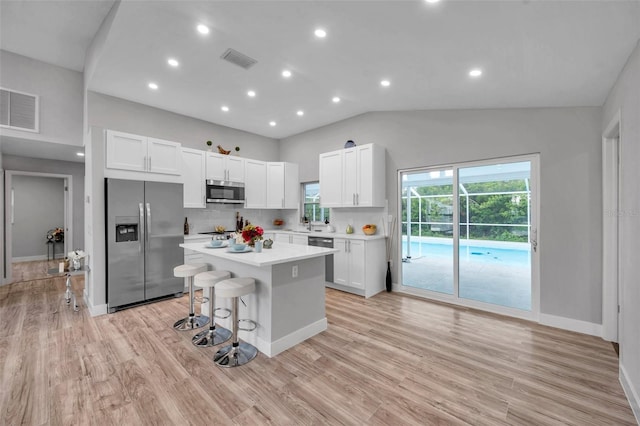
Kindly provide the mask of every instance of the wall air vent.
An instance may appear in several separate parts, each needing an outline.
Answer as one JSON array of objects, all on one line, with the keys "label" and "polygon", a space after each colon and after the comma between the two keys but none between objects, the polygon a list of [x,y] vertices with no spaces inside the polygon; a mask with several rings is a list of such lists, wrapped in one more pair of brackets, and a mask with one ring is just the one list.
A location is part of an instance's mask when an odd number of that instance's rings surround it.
[{"label": "wall air vent", "polygon": [[221,55],[221,59],[225,60],[231,63],[241,67],[245,69],[248,69],[257,63],[257,60],[256,60],[233,49],[229,48]]},{"label": "wall air vent", "polygon": [[39,96],[15,91],[3,88],[0,88],[0,127],[4,127],[14,129],[35,132],[39,132],[39,122],[38,118],[39,110]]}]

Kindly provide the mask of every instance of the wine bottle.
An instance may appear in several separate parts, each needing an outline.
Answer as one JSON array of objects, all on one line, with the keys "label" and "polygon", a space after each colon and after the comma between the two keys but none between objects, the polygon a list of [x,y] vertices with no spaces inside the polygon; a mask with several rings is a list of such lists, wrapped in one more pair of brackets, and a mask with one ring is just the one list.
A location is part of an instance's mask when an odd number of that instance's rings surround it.
[{"label": "wine bottle", "polygon": [[184,228],[184,235],[188,235],[189,233],[189,224],[187,218],[188,217],[185,217]]}]

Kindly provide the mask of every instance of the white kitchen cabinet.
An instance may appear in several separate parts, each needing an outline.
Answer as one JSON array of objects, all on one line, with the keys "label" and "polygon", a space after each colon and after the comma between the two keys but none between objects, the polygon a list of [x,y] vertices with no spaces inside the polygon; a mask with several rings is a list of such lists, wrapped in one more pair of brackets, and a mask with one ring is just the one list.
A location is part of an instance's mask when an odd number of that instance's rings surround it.
[{"label": "white kitchen cabinet", "polygon": [[264,208],[267,200],[267,183],[266,179],[267,169],[267,163],[263,161],[247,159],[245,162],[245,208]]},{"label": "white kitchen cabinet", "polygon": [[206,180],[214,180],[238,182],[245,182],[245,158],[210,152],[206,152]]},{"label": "white kitchen cabinet", "polygon": [[334,254],[334,282],[346,286],[364,289],[365,283],[364,279],[365,251],[365,243],[361,240],[344,239],[336,238],[334,241],[334,248],[340,249],[339,253]]},{"label": "white kitchen cabinet", "polygon": [[182,171],[181,146],[179,143],[116,131],[107,130],[106,151],[106,168],[151,173],[180,175]]},{"label": "white kitchen cabinet", "polygon": [[300,192],[298,175],[299,175],[298,165],[293,163],[279,162],[268,162],[266,166],[267,195],[265,208],[276,209],[294,209],[299,207],[299,196]]},{"label": "white kitchen cabinet", "polygon": [[385,286],[386,263],[385,258],[385,238],[380,238],[372,240],[345,238],[334,238],[334,248],[340,251],[332,256],[334,260],[333,283],[328,283],[327,286],[341,290],[369,297],[383,290]]},{"label": "white kitchen cabinet", "polygon": [[320,155],[320,190],[322,207],[384,207],[386,203],[386,191],[385,180],[386,176],[385,159],[385,149],[373,144],[368,144]]},{"label": "white kitchen cabinet", "polygon": [[342,207],[342,172],[343,150],[320,154],[319,163],[320,205],[323,207]]},{"label": "white kitchen cabinet", "polygon": [[206,188],[205,179],[205,151],[186,148],[182,148],[183,170],[183,174],[184,184],[183,188],[184,208],[206,208],[205,195]]},{"label": "white kitchen cabinet", "polygon": [[275,233],[275,242],[282,242],[291,244],[304,245],[308,245],[308,239],[307,235],[294,234],[286,233]]}]

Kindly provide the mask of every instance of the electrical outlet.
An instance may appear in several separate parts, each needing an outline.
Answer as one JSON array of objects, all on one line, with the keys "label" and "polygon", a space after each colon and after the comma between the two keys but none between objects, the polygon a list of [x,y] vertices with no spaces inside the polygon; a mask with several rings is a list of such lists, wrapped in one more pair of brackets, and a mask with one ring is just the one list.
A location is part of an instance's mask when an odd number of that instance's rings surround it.
[{"label": "electrical outlet", "polygon": [[298,277],[298,265],[294,265],[293,267],[292,265],[292,277],[294,278]]}]

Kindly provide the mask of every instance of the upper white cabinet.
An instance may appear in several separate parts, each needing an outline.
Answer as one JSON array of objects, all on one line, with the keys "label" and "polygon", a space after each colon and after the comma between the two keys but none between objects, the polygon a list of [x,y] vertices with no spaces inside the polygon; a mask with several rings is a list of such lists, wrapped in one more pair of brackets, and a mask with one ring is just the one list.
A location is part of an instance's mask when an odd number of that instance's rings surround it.
[{"label": "upper white cabinet", "polygon": [[244,158],[210,152],[206,152],[206,180],[218,180],[238,182],[244,182],[245,172],[245,160]]},{"label": "upper white cabinet", "polygon": [[268,162],[266,179],[267,183],[267,196],[265,208],[278,209],[294,209],[298,207],[300,190],[299,185],[299,172],[298,165],[293,163],[279,162]]},{"label": "upper white cabinet", "polygon": [[106,168],[152,173],[180,175],[182,170],[181,147],[179,143],[148,137],[108,130],[106,144]]},{"label": "upper white cabinet", "polygon": [[205,179],[205,152],[201,150],[185,148],[182,148],[183,170],[184,187],[183,191],[184,203],[184,208],[206,208],[205,195],[206,188]]},{"label": "upper white cabinet", "polygon": [[361,146],[320,154],[319,173],[321,199],[320,203],[322,207],[384,207],[386,200],[385,180],[386,176],[385,159],[385,149],[373,144],[367,144]]},{"label": "upper white cabinet", "polygon": [[267,183],[266,179],[267,169],[267,163],[263,161],[248,159],[245,162],[245,175],[244,179],[245,183],[245,208],[264,208],[267,201]]},{"label": "upper white cabinet", "polygon": [[320,203],[321,207],[342,207],[342,177],[343,151],[335,151],[321,154],[319,158],[319,176],[320,192],[321,196]]}]

